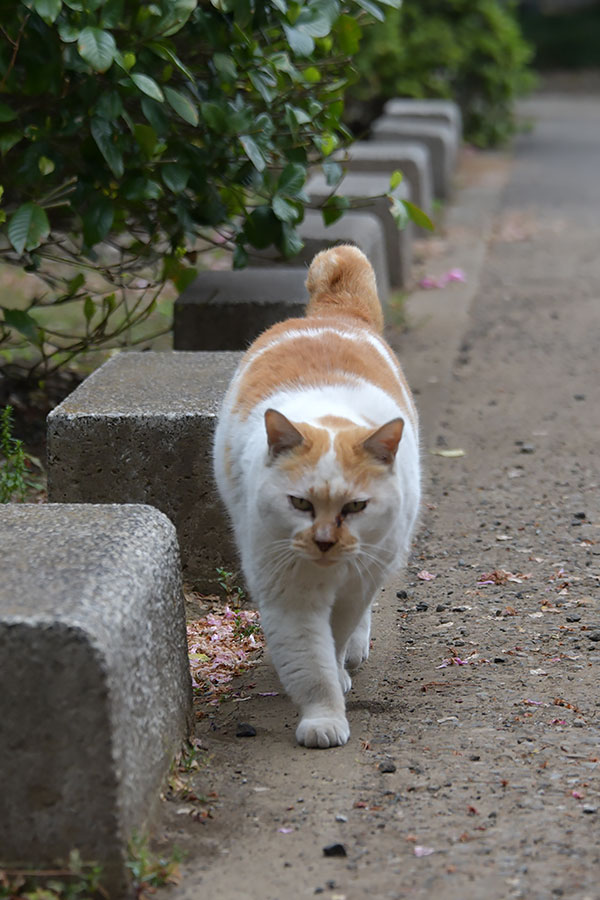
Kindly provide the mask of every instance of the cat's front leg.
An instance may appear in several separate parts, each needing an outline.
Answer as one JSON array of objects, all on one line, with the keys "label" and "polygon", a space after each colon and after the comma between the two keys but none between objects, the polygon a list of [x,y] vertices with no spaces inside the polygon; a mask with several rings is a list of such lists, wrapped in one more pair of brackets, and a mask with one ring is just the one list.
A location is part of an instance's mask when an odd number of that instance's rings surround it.
[{"label": "cat's front leg", "polygon": [[297,742],[307,747],[326,748],[346,744],[350,731],[345,712],[344,696],[338,675],[338,667],[330,621],[331,602],[307,603],[307,597],[275,605],[267,604],[261,608],[261,620],[273,662],[285,690],[300,710],[301,719],[296,731]]}]

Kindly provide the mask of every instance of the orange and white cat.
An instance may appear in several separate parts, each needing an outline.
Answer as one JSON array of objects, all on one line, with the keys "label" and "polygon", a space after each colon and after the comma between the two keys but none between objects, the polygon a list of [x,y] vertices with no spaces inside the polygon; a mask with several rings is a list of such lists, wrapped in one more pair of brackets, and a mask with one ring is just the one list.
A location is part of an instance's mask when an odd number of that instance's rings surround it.
[{"label": "orange and white cat", "polygon": [[383,318],[372,268],[362,251],[345,244],[319,253],[311,264],[306,282],[310,297],[305,319],[292,319],[276,325],[260,335],[242,359],[225,398],[216,430],[214,457],[216,481],[232,521],[244,574],[252,598],[257,602],[270,653],[283,686],[301,712],[296,739],[307,747],[329,747],[345,744],[350,734],[343,695],[352,685],[347,669],[355,669],[369,654],[371,600],[390,575],[405,564],[418,511],[420,494],[418,422],[415,406],[395,356],[381,336]]}]

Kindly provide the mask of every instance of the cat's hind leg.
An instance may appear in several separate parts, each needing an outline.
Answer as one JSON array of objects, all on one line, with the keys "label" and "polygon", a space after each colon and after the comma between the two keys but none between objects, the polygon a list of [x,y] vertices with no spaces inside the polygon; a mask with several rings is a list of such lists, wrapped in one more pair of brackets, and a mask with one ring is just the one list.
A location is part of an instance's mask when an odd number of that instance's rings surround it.
[{"label": "cat's hind leg", "polygon": [[370,632],[370,603],[365,609],[365,601],[360,587],[353,590],[347,585],[339,593],[332,611],[331,625],[335,643],[339,677],[342,688],[346,693],[351,687],[352,681],[346,668],[355,669],[368,655]]},{"label": "cat's hind leg", "polygon": [[347,643],[344,662],[346,667],[351,670],[357,669],[361,663],[368,659],[370,647],[371,615],[371,603],[363,613],[358,624],[352,633]]}]

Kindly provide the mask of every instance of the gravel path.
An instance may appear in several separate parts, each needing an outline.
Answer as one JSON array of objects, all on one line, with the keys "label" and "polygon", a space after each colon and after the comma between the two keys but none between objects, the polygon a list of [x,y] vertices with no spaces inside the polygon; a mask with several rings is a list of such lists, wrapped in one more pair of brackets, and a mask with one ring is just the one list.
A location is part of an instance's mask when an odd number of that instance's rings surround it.
[{"label": "gravel path", "polygon": [[[352,736],[346,748],[312,752],[294,745],[295,712],[280,690],[267,657],[244,681],[256,686],[198,722],[198,739],[206,749],[198,770],[180,777],[189,788],[163,804],[159,843],[177,844],[186,852],[180,885],[159,892],[165,898],[284,900],[320,895],[333,900],[371,898],[476,899],[600,898],[600,767],[598,670],[600,662],[600,410],[597,399],[600,380],[600,105],[590,97],[544,95],[522,105],[536,127],[517,141],[512,158],[472,156],[462,171],[463,184],[448,215],[448,232],[427,264],[438,272],[462,264],[469,280],[438,291],[416,291],[408,301],[412,329],[394,340],[417,394],[425,426],[426,503],[411,563],[403,578],[383,591],[375,615],[372,657],[356,678],[348,702]],[[239,721],[254,725],[256,737],[235,737]],[[432,455],[455,449],[465,455]]]}]

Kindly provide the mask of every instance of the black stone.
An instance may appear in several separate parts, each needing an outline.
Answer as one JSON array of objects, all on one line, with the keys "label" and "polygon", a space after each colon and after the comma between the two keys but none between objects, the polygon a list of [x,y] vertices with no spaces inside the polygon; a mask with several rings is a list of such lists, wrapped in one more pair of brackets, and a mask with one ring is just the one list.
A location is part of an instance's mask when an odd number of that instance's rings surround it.
[{"label": "black stone", "polygon": [[399,599],[404,600],[408,599],[408,593],[404,590],[400,590],[396,592],[396,597]]},{"label": "black stone", "polygon": [[343,844],[339,843],[334,843],[324,847],[323,852],[324,856],[329,857],[346,857],[347,853],[345,848]]},{"label": "black stone", "polygon": [[395,764],[390,760],[386,760],[381,762],[380,761],[378,768],[381,773],[391,773],[395,772],[397,768]]},{"label": "black stone", "polygon": [[421,601],[416,604],[416,611],[419,612],[427,611],[428,609],[428,604],[422,601]]},{"label": "black stone", "polygon": [[255,727],[247,723],[243,723],[241,722],[237,724],[236,737],[255,737],[257,733]]}]

